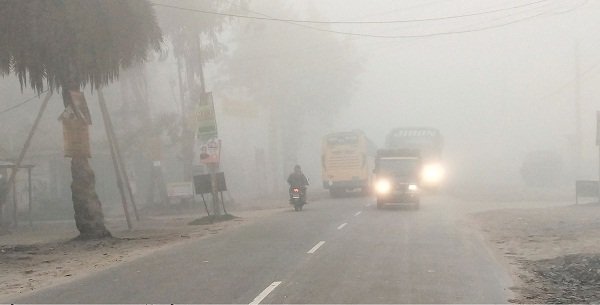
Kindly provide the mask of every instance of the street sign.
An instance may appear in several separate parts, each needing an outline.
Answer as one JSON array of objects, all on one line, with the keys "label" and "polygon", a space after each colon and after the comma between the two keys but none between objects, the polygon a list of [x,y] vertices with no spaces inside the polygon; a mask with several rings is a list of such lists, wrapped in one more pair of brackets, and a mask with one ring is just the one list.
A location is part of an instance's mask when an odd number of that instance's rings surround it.
[{"label": "street sign", "polygon": [[195,114],[197,127],[196,132],[196,138],[201,141],[205,141],[212,138],[216,138],[218,134],[217,129],[217,124],[216,117],[213,100],[211,91],[207,93],[205,93],[197,105]]},{"label": "street sign", "polygon": [[[198,175],[194,176],[194,185],[196,194],[206,194],[212,192],[212,188],[210,174],[204,174],[202,175]],[[227,188],[224,174],[225,173],[221,172],[216,173],[217,189],[218,192],[222,192],[227,191]]]},{"label": "street sign", "polygon": [[64,153],[65,157],[83,157],[90,158],[91,156],[89,133],[89,125],[91,125],[91,118],[83,92],[69,91],[70,102],[58,119],[62,121],[63,127]]},{"label": "street sign", "polygon": [[200,148],[200,161],[205,164],[219,164],[220,160],[221,141],[217,139],[213,138],[202,144]]},{"label": "street sign", "polygon": [[167,186],[167,193],[168,197],[173,198],[189,198],[193,197],[194,193],[193,192],[193,186],[192,182],[177,182],[173,183],[168,183]]},{"label": "street sign", "polygon": [[89,125],[77,118],[62,118],[64,146],[64,156],[69,158],[78,157],[83,157],[90,158],[91,156],[89,133]]}]

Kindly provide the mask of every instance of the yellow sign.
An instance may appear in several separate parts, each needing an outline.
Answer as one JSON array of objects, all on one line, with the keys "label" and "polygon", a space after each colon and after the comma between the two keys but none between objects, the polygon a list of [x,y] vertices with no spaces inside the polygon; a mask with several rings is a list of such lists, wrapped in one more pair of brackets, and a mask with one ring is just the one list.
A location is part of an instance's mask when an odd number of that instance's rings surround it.
[{"label": "yellow sign", "polygon": [[91,123],[91,118],[83,92],[75,91],[69,91],[70,95],[70,102],[65,109],[59,118],[62,122],[63,126],[64,152],[66,157],[82,157],[91,158],[91,153],[89,135],[89,126]]},{"label": "yellow sign", "polygon": [[62,122],[63,126],[64,148],[64,155],[71,158],[76,157],[82,157],[91,158],[91,154],[89,138],[89,125],[85,123],[78,119],[63,119]]}]

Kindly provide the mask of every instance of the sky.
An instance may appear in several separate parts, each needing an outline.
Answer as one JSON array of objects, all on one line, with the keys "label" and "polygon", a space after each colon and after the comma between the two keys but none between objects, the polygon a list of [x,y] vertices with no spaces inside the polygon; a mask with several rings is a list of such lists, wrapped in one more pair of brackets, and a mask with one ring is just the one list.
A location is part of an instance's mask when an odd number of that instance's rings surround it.
[{"label": "sky", "polygon": [[[271,0],[252,0],[250,9],[279,18],[328,21],[411,21],[391,24],[295,24],[273,21],[241,21],[237,24],[275,23],[279,30],[293,38],[300,31],[316,35],[327,30],[361,35],[331,34],[355,50],[362,63],[355,82],[348,84],[355,90],[349,101],[328,123],[330,130],[322,130],[320,125],[305,127],[303,150],[299,152],[299,162],[305,166],[313,181],[320,185],[320,139],[326,132],[361,129],[380,147],[390,129],[405,126],[428,126],[438,128],[445,139],[444,160],[453,181],[509,185],[522,183],[519,171],[528,154],[541,150],[560,154],[569,169],[575,167],[576,100],[580,106],[579,116],[582,135],[582,156],[578,170],[565,171],[565,183],[571,185],[573,179],[598,179],[598,148],[595,144],[596,132],[596,111],[600,109],[600,87],[595,85],[600,81],[600,2],[581,0],[405,0],[401,1],[331,0],[281,0],[276,7]],[[255,148],[267,148],[268,127],[265,113],[243,117],[228,117],[221,113],[219,120],[221,136],[229,154],[223,166],[230,173],[242,168],[250,173]],[[165,62],[151,62],[147,66],[150,95],[154,113],[179,111],[175,58],[170,58]],[[217,63],[206,66],[207,89],[214,91],[216,102],[236,89],[219,84],[225,78]],[[43,134],[53,134],[53,142],[60,143],[60,126],[55,122],[62,105],[56,96],[43,123]],[[14,77],[0,80],[5,91],[6,105],[11,105],[34,94],[27,88],[22,94]],[[19,117],[37,110],[37,103],[32,102],[15,111],[13,116],[3,116],[4,124],[21,122],[20,131],[25,132],[31,125]],[[325,57],[318,54],[331,51],[303,35],[297,35],[308,41],[298,41],[302,51],[315,56],[315,66]],[[277,60],[284,64],[293,59],[273,44],[264,55],[251,61]],[[221,37],[230,53],[237,48],[230,27],[226,27]],[[118,83],[107,89],[107,97],[119,105]],[[92,136],[103,142],[102,124],[96,124]],[[232,185],[245,183],[248,177],[231,175]],[[168,172],[169,182],[177,182],[178,173]],[[368,37],[373,36],[403,36],[394,38]],[[240,148],[249,155],[239,156]],[[93,113],[99,114],[92,102]],[[442,35],[448,32],[467,32]]]},{"label": "sky", "polygon": [[[386,25],[344,24],[330,25],[329,30],[374,35],[407,36],[477,29],[500,25],[496,28],[467,33],[420,38],[377,38],[340,35],[340,39],[350,40],[365,60],[364,69],[361,74],[351,106],[341,112],[335,123],[335,130],[361,128],[380,145],[390,128],[402,126],[432,126],[440,129],[445,138],[447,163],[457,171],[469,171],[471,178],[502,176],[507,180],[516,180],[523,158],[533,150],[550,150],[562,154],[568,163],[572,155],[572,139],[575,132],[575,103],[578,93],[575,79],[579,68],[580,74],[579,98],[584,160],[577,178],[595,178],[597,174],[597,148],[595,144],[595,113],[600,104],[595,98],[599,92],[595,85],[599,80],[600,48],[600,26],[595,22],[600,16],[600,2],[588,1],[352,1],[323,0],[289,4],[299,11],[307,11],[306,19],[336,21],[373,21],[426,19],[448,16],[466,15],[490,11],[494,13],[435,21]],[[323,28],[328,25],[310,25]]]}]

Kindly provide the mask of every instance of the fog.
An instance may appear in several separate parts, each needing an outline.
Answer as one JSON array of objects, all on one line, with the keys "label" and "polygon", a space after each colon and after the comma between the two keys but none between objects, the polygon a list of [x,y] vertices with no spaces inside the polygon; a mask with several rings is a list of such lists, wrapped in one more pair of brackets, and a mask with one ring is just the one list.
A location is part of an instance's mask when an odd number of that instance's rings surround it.
[{"label": "fog", "polygon": [[[599,26],[595,23],[599,8],[596,3],[582,1],[545,1],[534,5],[477,16],[438,21],[385,25],[334,25],[328,28],[335,31],[387,36],[420,35],[498,27],[474,32],[418,38],[376,38],[337,34],[339,39],[349,42],[361,56],[363,69],[356,77],[355,92],[348,107],[342,107],[328,128],[332,131],[362,129],[380,146],[391,128],[402,126],[432,126],[440,129],[445,139],[444,155],[451,179],[447,182],[461,185],[480,184],[491,186],[513,187],[523,185],[519,171],[527,154],[534,151],[551,151],[559,154],[565,164],[562,183],[571,186],[574,179],[594,179],[597,175],[597,152],[595,144],[595,111],[598,105],[594,98],[598,91],[593,84],[598,78],[596,51],[600,42],[595,36]],[[324,20],[387,20],[420,19],[461,15],[525,5],[520,1],[461,1],[459,5],[450,1],[378,1],[376,5],[355,1],[319,1],[303,5],[289,1],[300,18]],[[581,153],[577,153],[577,115],[581,125]],[[274,15],[266,9],[268,1],[257,1],[252,4],[263,8],[261,12]],[[305,163],[315,162],[319,155],[303,153]],[[294,25],[280,25],[283,30],[294,30]],[[577,100],[581,111],[576,112]]]},{"label": "fog", "polygon": [[[482,16],[433,22],[388,27],[378,31],[376,25],[366,29],[346,27],[346,31],[392,35],[410,35],[474,29],[501,24],[544,13],[538,17],[497,28],[478,32],[425,38],[390,40],[355,38],[353,42],[367,60],[359,81],[360,86],[350,108],[344,110],[334,123],[340,128],[360,127],[381,144],[386,131],[395,126],[433,126],[440,129],[445,138],[444,155],[454,182],[509,186],[522,183],[519,170],[527,153],[538,150],[549,150],[560,154],[567,165],[564,182],[571,185],[574,177],[592,179],[597,176],[597,151],[595,145],[595,112],[599,103],[593,98],[598,92],[593,82],[598,81],[596,52],[599,42],[594,34],[599,26],[594,24],[599,8],[597,3],[577,1],[549,1],[535,6]],[[524,4],[518,1],[461,1],[459,5],[449,1],[379,2],[377,6],[365,6],[355,2],[342,12],[339,1],[319,2],[330,20],[351,19],[361,15],[365,19],[414,19],[465,14]],[[582,139],[580,168],[575,171],[576,119],[575,103],[579,98]],[[581,75],[577,86],[577,70]]]},{"label": "fog", "polygon": [[[391,128],[407,126],[428,126],[438,128],[444,137],[444,161],[448,168],[448,186],[456,188],[480,187],[497,188],[525,187],[519,171],[527,155],[535,151],[549,151],[558,154],[565,164],[560,183],[570,187],[575,179],[597,179],[596,112],[600,63],[598,55],[600,3],[593,1],[539,1],[527,6],[521,1],[381,1],[374,2],[336,0],[318,1],[262,1],[251,1],[246,8],[232,6],[227,9],[238,14],[299,20],[349,21],[374,21],[427,19],[495,11],[491,13],[430,21],[383,24],[312,24],[231,18],[218,34],[219,49],[205,61],[204,70],[207,91],[213,91],[220,137],[223,142],[222,169],[226,174],[231,195],[238,198],[247,194],[254,197],[285,193],[285,177],[294,164],[302,164],[315,189],[321,189],[320,147],[322,136],[329,132],[361,129],[380,147]],[[170,114],[173,122],[180,120],[181,112],[176,58],[167,36],[165,59],[156,56],[144,66],[150,114],[154,118]],[[38,103],[31,102],[9,113],[0,114],[1,135],[0,158],[15,158],[31,125]],[[62,102],[55,96],[35,138],[28,162],[39,161],[44,150],[62,150],[61,127],[56,119],[62,110]],[[183,180],[178,144],[162,133],[165,158],[163,167],[166,183]],[[87,88],[86,93],[94,118],[92,134],[93,156],[107,156],[106,139],[96,103],[97,94]],[[132,119],[119,110],[132,99],[123,79],[105,89],[110,109],[121,123]],[[36,94],[26,88],[22,93],[17,78],[6,76],[0,80],[3,96],[0,100],[1,110]],[[108,189],[100,194],[108,206],[117,201],[109,167],[96,162],[95,166],[101,187]],[[133,164],[137,158],[135,146],[126,156]],[[139,192],[144,192],[143,174],[137,173]],[[581,144],[577,144],[577,116],[580,122]],[[122,136],[132,127],[123,127],[116,132]],[[168,8],[156,7],[158,18]],[[210,7],[208,2],[196,2],[197,7]],[[369,36],[424,36],[386,38]],[[182,11],[202,19],[205,15]],[[186,94],[184,103],[191,104],[191,98]],[[40,169],[38,177],[49,171]]]}]

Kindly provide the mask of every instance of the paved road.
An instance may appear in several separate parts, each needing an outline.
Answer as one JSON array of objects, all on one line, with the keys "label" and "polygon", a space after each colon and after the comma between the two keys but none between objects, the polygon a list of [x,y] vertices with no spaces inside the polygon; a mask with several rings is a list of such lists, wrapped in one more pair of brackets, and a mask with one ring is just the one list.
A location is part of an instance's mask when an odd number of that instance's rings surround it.
[{"label": "paved road", "polygon": [[13,302],[20,303],[249,303],[253,302],[270,303],[506,303],[510,295],[507,288],[512,284],[503,267],[495,260],[479,235],[464,222],[460,206],[455,201],[441,197],[430,197],[422,201],[420,210],[400,209],[377,210],[369,198],[347,198],[323,200],[309,204],[303,212],[283,211],[257,222],[201,240],[189,242],[92,275],[81,280],[45,289]]}]

